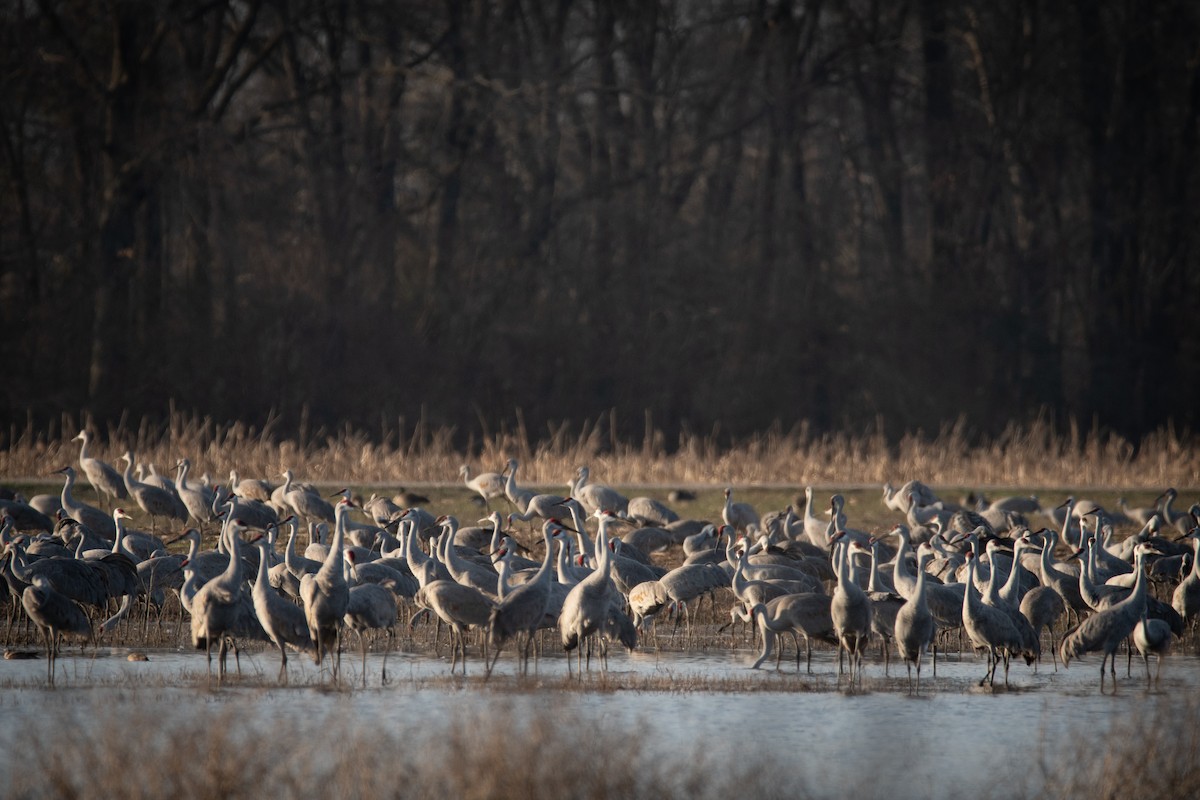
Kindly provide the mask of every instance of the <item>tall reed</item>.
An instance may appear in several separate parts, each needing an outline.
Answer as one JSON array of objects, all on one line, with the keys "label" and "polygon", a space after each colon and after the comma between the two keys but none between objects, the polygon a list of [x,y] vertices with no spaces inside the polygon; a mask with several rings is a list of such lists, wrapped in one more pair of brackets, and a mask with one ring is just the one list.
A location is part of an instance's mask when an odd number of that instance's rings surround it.
[{"label": "tall reed", "polygon": [[[470,462],[476,470],[500,470],[509,457],[520,459],[522,483],[543,486],[563,485],[581,463],[590,465],[593,475],[605,483],[631,485],[830,485],[879,484],[916,477],[928,483],[961,486],[1079,486],[1153,489],[1200,486],[1200,449],[1192,432],[1163,427],[1136,443],[1111,433],[1072,425],[1062,431],[1044,417],[1026,425],[1013,424],[996,437],[975,437],[962,419],[931,434],[916,430],[889,441],[881,421],[860,432],[816,433],[803,423],[785,431],[779,426],[749,437],[732,439],[717,431],[683,433],[670,445],[648,417],[642,438],[628,441],[615,436],[615,413],[574,426],[564,422],[531,432],[520,416],[494,430],[482,425],[464,439],[455,428],[434,428],[424,421],[381,421],[379,430],[313,427],[306,422],[286,434],[274,416],[261,428],[241,422],[219,423],[210,418],[172,410],[162,421],[124,419],[97,432],[96,454],[112,462],[127,448],[167,472],[181,455],[190,458],[195,475],[205,472],[222,481],[232,467],[244,475],[276,477],[288,467],[307,480],[332,482],[422,484],[454,482],[459,465]],[[70,439],[89,421],[81,416],[65,415],[46,429],[13,426],[0,439],[0,476],[40,477],[76,459],[78,445]]]}]

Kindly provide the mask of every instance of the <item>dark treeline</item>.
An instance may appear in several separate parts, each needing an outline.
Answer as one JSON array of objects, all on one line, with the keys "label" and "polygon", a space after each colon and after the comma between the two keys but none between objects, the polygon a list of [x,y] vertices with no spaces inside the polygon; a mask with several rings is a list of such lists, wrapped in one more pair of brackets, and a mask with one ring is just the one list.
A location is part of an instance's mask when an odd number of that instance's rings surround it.
[{"label": "dark treeline", "polygon": [[1167,423],[1195,426],[1200,375],[1200,241],[1200,4],[1178,0],[966,0],[695,0],[352,0],[348,2],[10,0],[0,12],[3,415],[10,421],[87,409],[103,421],[127,410],[161,415],[170,401],[224,419],[264,419],[268,412],[364,426],[399,417],[462,425],[509,420],[519,407],[533,429],[550,420],[594,418],[609,409],[640,431],[645,409],[668,434],[682,428],[744,432],[808,418],[818,430],[860,428],[880,419],[893,435],[963,416],[985,433],[1048,410],[1134,436]]}]

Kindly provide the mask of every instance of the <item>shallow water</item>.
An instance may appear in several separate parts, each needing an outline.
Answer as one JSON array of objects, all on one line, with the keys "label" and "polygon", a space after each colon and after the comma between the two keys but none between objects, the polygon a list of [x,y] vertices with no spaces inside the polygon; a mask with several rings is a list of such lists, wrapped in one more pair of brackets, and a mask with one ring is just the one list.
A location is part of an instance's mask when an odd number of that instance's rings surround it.
[{"label": "shallow water", "polygon": [[[935,679],[927,662],[920,696],[909,695],[903,665],[885,678],[882,663],[868,663],[861,691],[839,690],[834,654],[815,652],[811,677],[785,661],[784,671],[747,669],[755,657],[749,650],[618,654],[612,656],[607,677],[594,666],[581,683],[585,691],[561,691],[567,664],[562,656],[541,658],[531,679],[518,680],[514,658],[502,658],[491,681],[484,685],[481,664],[473,660],[469,679],[449,678],[448,661],[422,653],[391,653],[387,660],[389,683],[381,687],[382,655],[368,656],[367,689],[331,692],[321,686],[330,677],[299,657],[290,659],[288,688],[274,683],[279,663],[273,653],[261,651],[242,656],[242,677],[233,676],[221,691],[211,690],[203,654],[186,651],[151,651],[147,662],[130,662],[119,648],[81,657],[76,647],[59,660],[55,690],[46,689],[44,660],[4,661],[0,669],[0,708],[7,723],[0,735],[0,750],[10,756],[20,751],[8,740],[27,725],[70,724],[75,731],[93,724],[102,733],[105,715],[92,711],[98,704],[135,702],[166,714],[186,715],[214,705],[237,704],[239,718],[267,727],[317,731],[329,715],[350,713],[364,724],[402,725],[486,714],[500,706],[519,717],[550,715],[619,731],[636,729],[665,756],[701,745],[734,757],[747,753],[797,769],[819,793],[896,797],[954,797],[982,791],[999,794],[1011,771],[1038,785],[1026,759],[1043,754],[1052,764],[1072,737],[1086,736],[1094,742],[1116,719],[1157,698],[1192,695],[1200,681],[1200,660],[1188,653],[1169,657],[1158,691],[1147,692],[1141,662],[1135,662],[1133,678],[1125,678],[1124,656],[1118,666],[1119,692],[1101,696],[1098,687],[1099,658],[1091,657],[1056,672],[1048,663],[1038,673],[1023,665],[1012,667],[1009,688],[978,688],[985,664],[969,656],[941,659]],[[344,655],[342,685],[357,688],[361,679],[357,654]],[[0,769],[7,773],[17,763],[0,757]]]}]

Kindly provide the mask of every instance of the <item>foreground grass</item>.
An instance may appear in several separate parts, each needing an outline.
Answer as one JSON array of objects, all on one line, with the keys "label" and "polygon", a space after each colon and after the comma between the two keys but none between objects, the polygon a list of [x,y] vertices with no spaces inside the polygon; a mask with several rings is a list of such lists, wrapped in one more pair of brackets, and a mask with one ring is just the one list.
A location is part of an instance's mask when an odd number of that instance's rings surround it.
[{"label": "foreground grass", "polygon": [[[195,476],[207,471],[221,481],[233,467],[243,475],[276,478],[284,468],[294,468],[303,479],[326,482],[428,484],[455,480],[459,465],[470,462],[477,470],[500,470],[509,456],[520,459],[522,483],[562,487],[580,464],[589,464],[596,479],[609,484],[656,485],[835,485],[901,482],[914,476],[932,484],[963,486],[1080,486],[1154,489],[1200,485],[1200,449],[1192,433],[1165,428],[1136,441],[1074,425],[1063,431],[1044,419],[1025,426],[1013,425],[994,439],[974,436],[962,421],[934,433],[914,432],[890,439],[881,425],[858,433],[814,434],[804,423],[790,430],[775,429],[734,441],[719,431],[685,434],[671,443],[648,422],[642,438],[630,442],[615,437],[616,420],[608,416],[574,427],[565,423],[542,431],[528,431],[519,416],[513,424],[471,435],[465,450],[453,445],[460,433],[453,428],[432,428],[423,421],[382,423],[377,431],[301,427],[296,435],[281,434],[275,421],[259,428],[239,422],[219,424],[208,418],[172,413],[164,421],[125,421],[99,431],[93,454],[114,463],[125,449],[167,471],[182,454],[190,458]],[[0,433],[0,476],[36,476],[76,461],[78,444],[70,440],[88,420],[68,415],[44,431],[29,424]]]},{"label": "foreground grass", "polygon": [[[259,714],[246,714],[237,700],[189,702],[174,696],[119,695],[51,703],[14,738],[10,732],[0,764],[8,797],[50,800],[86,797],[225,798],[258,797],[303,798],[313,796],[404,798],[414,797],[503,798],[565,798],[880,797],[919,796],[900,762],[883,771],[867,753],[847,752],[863,766],[855,785],[828,785],[815,770],[803,774],[795,761],[766,755],[779,749],[755,746],[766,730],[717,742],[654,737],[653,726],[624,722],[572,705],[531,705],[503,697],[483,705],[430,716],[372,713],[333,696],[299,709],[286,708],[287,696],[259,698]],[[1195,699],[1172,699],[1142,704],[1098,738],[1083,730],[1072,731],[1077,745],[1051,745],[1034,731],[1026,747],[997,752],[982,744],[977,764],[955,764],[949,783],[982,798],[1192,798],[1200,795],[1200,736],[1192,722],[1200,706]]]},{"label": "foreground grass", "polygon": [[[103,724],[84,717],[99,709],[64,706],[38,723],[22,737],[27,759],[21,769],[11,765],[10,797],[25,798],[123,797],[128,798],[258,798],[268,789],[271,797],[410,798],[641,798],[806,797],[801,780],[781,769],[767,769],[754,758],[732,761],[706,755],[704,746],[683,747],[666,758],[635,731],[566,719],[533,719],[513,712],[500,703],[481,714],[461,714],[449,720],[398,720],[390,726],[336,709],[269,722],[243,718],[236,707],[210,708],[188,704],[187,715],[128,705],[103,710],[109,717]],[[63,736],[70,724],[90,731],[88,736]]]}]

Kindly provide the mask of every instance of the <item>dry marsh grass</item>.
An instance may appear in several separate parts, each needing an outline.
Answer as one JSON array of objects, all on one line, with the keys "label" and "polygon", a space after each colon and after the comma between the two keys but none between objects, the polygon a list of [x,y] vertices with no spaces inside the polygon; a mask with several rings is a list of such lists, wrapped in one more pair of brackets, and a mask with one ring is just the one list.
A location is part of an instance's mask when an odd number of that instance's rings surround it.
[{"label": "dry marsh grass", "polygon": [[1200,708],[1200,701],[1193,697],[1162,696],[1146,703],[1129,714],[1116,718],[1107,732],[1098,735],[1093,731],[1076,737],[1071,749],[1053,758],[1040,754],[1029,762],[1035,786],[1026,786],[1019,792],[1006,792],[1004,796],[1051,798],[1087,798],[1091,800],[1135,800],[1139,798],[1155,798],[1159,800],[1189,800],[1200,796],[1200,728],[1194,723]]},{"label": "dry marsh grass", "polygon": [[[817,434],[805,423],[785,431],[780,426],[744,439],[731,439],[720,432],[685,433],[672,443],[648,421],[640,440],[622,440],[612,433],[619,428],[614,414],[573,426],[565,422],[539,431],[528,430],[520,416],[494,431],[481,424],[462,448],[453,444],[462,438],[455,428],[435,428],[424,422],[382,421],[377,431],[312,427],[303,419],[294,434],[285,434],[275,417],[260,428],[240,422],[222,423],[172,410],[164,421],[124,419],[97,432],[96,455],[113,462],[128,447],[143,461],[167,467],[186,454],[196,474],[207,472],[222,480],[231,467],[248,476],[276,476],[288,466],[308,480],[368,484],[428,484],[454,481],[462,462],[484,470],[499,470],[509,456],[521,460],[521,482],[533,485],[562,485],[579,464],[589,464],[595,476],[607,483],[631,485],[826,485],[879,484],[916,477],[933,484],[964,486],[1083,486],[1157,489],[1200,485],[1200,448],[1193,433],[1165,427],[1135,442],[1110,433],[1073,424],[1062,430],[1044,418],[1027,425],[1012,425],[997,437],[977,437],[962,419],[934,433],[912,432],[890,440],[882,422],[858,433]],[[70,440],[90,420],[81,416],[65,415],[46,429],[13,425],[0,438],[0,475],[30,477],[45,474],[75,460],[79,446]]]},{"label": "dry marsh grass", "polygon": [[[461,714],[446,721],[360,719],[351,712],[335,709],[268,720],[249,718],[231,703],[212,707],[189,702],[181,710],[133,703],[100,707],[87,704],[58,707],[22,735],[22,765],[10,763],[9,796],[34,799],[100,797],[149,798],[257,798],[266,793],[273,797],[408,798],[450,797],[472,800],[499,798],[569,799],[636,798],[807,797],[799,776],[777,767],[762,770],[753,758],[709,757],[701,743],[676,747],[664,758],[663,749],[649,747],[644,735],[597,720],[580,721],[570,716],[531,719],[499,704],[482,713]],[[87,731],[87,735],[63,736],[63,730]],[[102,710],[104,722],[88,718]]]}]

